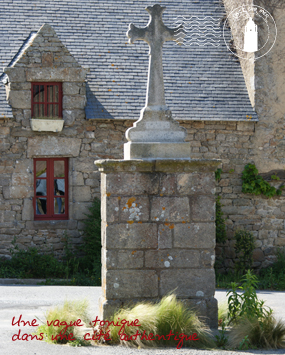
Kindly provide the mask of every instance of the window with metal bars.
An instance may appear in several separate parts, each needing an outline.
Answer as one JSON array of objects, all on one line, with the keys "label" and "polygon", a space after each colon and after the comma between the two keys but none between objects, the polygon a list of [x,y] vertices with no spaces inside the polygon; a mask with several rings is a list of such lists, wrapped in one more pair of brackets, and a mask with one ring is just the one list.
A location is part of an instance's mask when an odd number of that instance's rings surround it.
[{"label": "window with metal bars", "polygon": [[68,219],[68,158],[38,158],[34,160],[34,220],[61,220]]},{"label": "window with metal bars", "polygon": [[44,83],[34,82],[31,89],[32,93],[31,98],[32,96],[32,108],[31,106],[32,114],[32,118],[41,118],[45,117],[50,118],[62,118],[62,83],[51,83],[53,82]]}]

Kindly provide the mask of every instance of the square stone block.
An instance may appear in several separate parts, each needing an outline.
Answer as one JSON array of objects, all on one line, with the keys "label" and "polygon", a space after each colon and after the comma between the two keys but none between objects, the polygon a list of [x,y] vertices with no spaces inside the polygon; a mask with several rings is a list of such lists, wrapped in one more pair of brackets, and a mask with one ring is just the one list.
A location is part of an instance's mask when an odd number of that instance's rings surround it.
[{"label": "square stone block", "polygon": [[186,250],[173,249],[169,250],[164,250],[146,251],[145,256],[145,268],[159,268],[163,269],[170,268],[168,269],[177,268],[198,268],[200,265],[200,252],[196,250]]},{"label": "square stone block", "polygon": [[158,277],[155,271],[151,270],[122,270],[119,272],[116,270],[106,270],[106,298],[119,298],[130,299],[136,297],[146,297],[144,298],[157,297],[158,295]]},{"label": "square stone block", "polygon": [[143,221],[149,221],[149,198],[147,197],[137,196],[133,196],[131,197],[125,197],[121,199],[120,206],[120,215],[121,221],[136,221],[134,222]]},{"label": "square stone block", "polygon": [[176,175],[174,174],[161,174],[160,177],[160,196],[165,195],[174,195],[176,192]]},{"label": "square stone block", "polygon": [[107,250],[106,253],[106,265],[107,269],[132,269],[141,268],[143,267],[144,259],[144,253],[143,251],[129,250],[124,251],[112,250]]},{"label": "square stone block", "polygon": [[191,215],[192,219],[194,222],[199,221],[214,221],[215,219],[215,200],[214,196],[209,196],[197,195],[199,196],[194,196],[190,198],[191,210]]},{"label": "square stone block", "polygon": [[166,295],[166,294],[175,290],[177,297],[186,298],[208,298],[214,296],[215,288],[215,274],[213,269],[173,269],[171,270],[162,270],[160,276],[160,292],[161,296]]},{"label": "square stone block", "polygon": [[154,223],[137,223],[135,222],[131,224],[129,223],[109,225],[106,228],[106,236],[103,235],[103,244],[106,239],[106,247],[112,249],[130,249],[134,250],[139,249],[157,249],[157,225]]},{"label": "square stone block", "polygon": [[158,194],[159,184],[159,174],[143,173],[118,173],[116,174],[108,174],[106,177],[106,184],[105,188],[107,193],[119,195],[131,195],[154,194]]},{"label": "square stone block", "polygon": [[187,197],[154,197],[151,202],[151,220],[156,222],[160,221],[175,222],[190,221],[190,212],[189,201]]},{"label": "square stone block", "polygon": [[169,228],[169,224],[168,226],[163,225],[159,225],[158,230],[158,249],[163,249],[172,248],[172,229]]},{"label": "square stone block", "polygon": [[215,180],[212,174],[189,174],[183,173],[185,174],[179,174],[177,177],[177,187],[178,193],[184,195],[203,194],[207,194],[211,195],[215,193]]},{"label": "square stone block", "polygon": [[174,248],[186,248],[213,249],[215,246],[215,226],[214,222],[210,223],[195,223],[179,224],[175,225],[174,230],[174,240],[173,244]]}]

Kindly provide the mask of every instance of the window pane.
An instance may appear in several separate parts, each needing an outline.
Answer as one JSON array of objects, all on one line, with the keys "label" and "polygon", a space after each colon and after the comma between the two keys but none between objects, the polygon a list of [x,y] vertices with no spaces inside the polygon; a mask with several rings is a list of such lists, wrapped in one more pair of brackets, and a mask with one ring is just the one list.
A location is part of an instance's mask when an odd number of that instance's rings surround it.
[{"label": "window pane", "polygon": [[56,161],[58,160],[54,161],[54,177],[63,177],[65,176],[64,171],[64,161],[58,161],[60,160]]},{"label": "window pane", "polygon": [[53,111],[54,105],[50,104],[48,104],[47,107],[47,116],[50,117],[54,117]]},{"label": "window pane", "polygon": [[40,99],[39,102],[45,102],[44,97],[44,85],[40,85],[40,96],[39,94]]},{"label": "window pane", "polygon": [[47,165],[46,161],[36,161],[36,177],[46,177],[46,173]]},{"label": "window pane", "polygon": [[50,85],[48,85],[47,88],[47,102],[53,102],[54,98],[53,100],[54,95],[53,90],[54,86]]},{"label": "window pane", "polygon": [[39,106],[39,112],[37,117],[44,117],[45,115],[44,108],[44,104],[37,105]]},{"label": "window pane", "polygon": [[33,117],[39,117],[39,104],[34,104]]},{"label": "window pane", "polygon": [[58,104],[54,104],[54,117],[59,117],[59,109]]},{"label": "window pane", "polygon": [[64,195],[65,193],[65,180],[63,179],[55,179],[54,182],[54,195]]},{"label": "window pane", "polygon": [[39,85],[34,85],[33,88],[33,100],[34,102],[38,102],[39,100]]},{"label": "window pane", "polygon": [[36,181],[36,196],[46,196],[47,194],[47,186],[46,179],[39,179],[37,180]]},{"label": "window pane", "polygon": [[54,199],[54,214],[64,214],[65,212],[65,198],[57,197],[55,198]]},{"label": "window pane", "polygon": [[36,198],[36,214],[39,215],[46,215],[47,213],[47,203],[46,198]]},{"label": "window pane", "polygon": [[59,87],[60,86],[56,85],[54,87],[54,102],[59,102]]}]

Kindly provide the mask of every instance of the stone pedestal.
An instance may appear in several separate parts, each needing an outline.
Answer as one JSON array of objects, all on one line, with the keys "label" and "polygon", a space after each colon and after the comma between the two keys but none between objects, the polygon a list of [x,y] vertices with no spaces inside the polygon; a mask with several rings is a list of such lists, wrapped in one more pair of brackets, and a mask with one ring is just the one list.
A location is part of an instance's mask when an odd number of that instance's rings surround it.
[{"label": "stone pedestal", "polygon": [[215,274],[213,269],[215,258],[215,185],[214,172],[220,162],[203,160],[161,160],[100,160],[95,162],[101,172],[102,216],[102,281],[103,295],[100,301],[100,318],[108,319],[114,310],[122,306],[141,301],[155,301],[172,291],[189,306],[194,306],[210,327],[217,327],[217,302],[214,297],[215,287]]}]

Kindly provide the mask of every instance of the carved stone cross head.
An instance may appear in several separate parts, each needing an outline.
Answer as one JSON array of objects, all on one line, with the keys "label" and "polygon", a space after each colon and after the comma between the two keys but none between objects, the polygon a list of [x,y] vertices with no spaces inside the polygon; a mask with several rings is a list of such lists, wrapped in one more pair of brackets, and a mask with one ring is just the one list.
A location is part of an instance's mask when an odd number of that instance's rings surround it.
[{"label": "carved stone cross head", "polygon": [[132,24],[129,25],[129,29],[127,35],[131,44],[138,40],[143,40],[149,44],[150,50],[150,56],[146,102],[147,107],[161,106],[165,107],[163,71],[162,60],[162,47],[164,42],[172,40],[179,41],[181,37],[181,31],[184,27],[181,25],[173,29],[171,29],[164,25],[162,18],[162,14],[166,8],[156,4],[157,5],[147,7],[146,9],[150,16],[149,24],[143,28],[138,28]]}]

